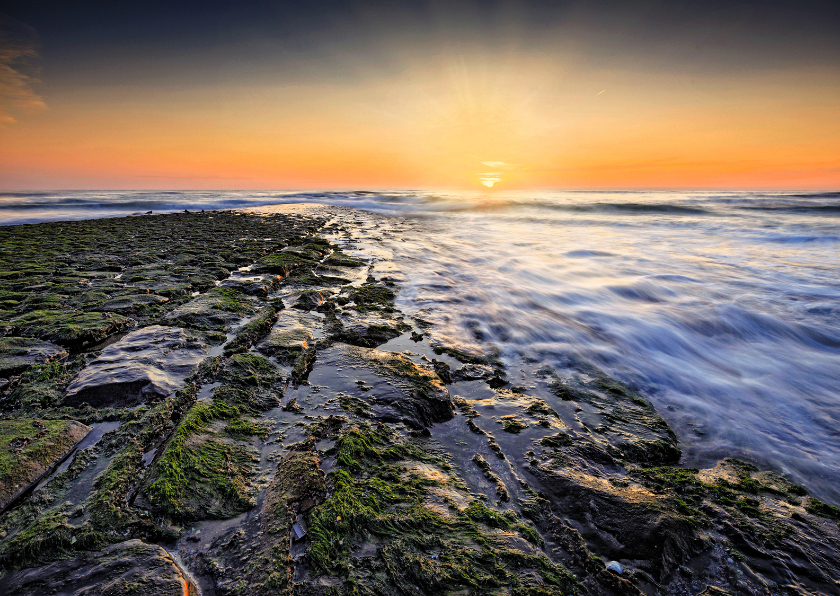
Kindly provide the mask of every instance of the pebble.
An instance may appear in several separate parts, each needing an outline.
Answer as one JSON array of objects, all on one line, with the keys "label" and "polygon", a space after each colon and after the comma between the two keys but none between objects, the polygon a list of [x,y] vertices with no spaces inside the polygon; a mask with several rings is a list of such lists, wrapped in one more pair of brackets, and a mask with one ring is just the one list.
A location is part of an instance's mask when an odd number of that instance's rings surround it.
[{"label": "pebble", "polygon": [[623,571],[623,566],[619,562],[615,561],[609,561],[606,566],[607,569],[613,571],[618,574],[621,575]]}]

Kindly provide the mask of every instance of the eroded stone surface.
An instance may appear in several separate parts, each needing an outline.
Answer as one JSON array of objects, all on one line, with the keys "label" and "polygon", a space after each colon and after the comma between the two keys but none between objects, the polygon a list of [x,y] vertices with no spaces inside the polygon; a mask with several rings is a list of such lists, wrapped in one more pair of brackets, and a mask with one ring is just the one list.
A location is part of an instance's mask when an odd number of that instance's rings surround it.
[{"label": "eroded stone surface", "polygon": [[282,362],[287,364],[293,362],[298,355],[308,349],[317,337],[324,337],[321,331],[322,319],[314,314],[296,309],[286,309],[280,313],[277,321],[266,338],[257,345],[257,350],[268,355],[275,356]]},{"label": "eroded stone surface", "polygon": [[117,333],[131,327],[132,321],[126,317],[109,312],[71,312],[48,310],[34,310],[12,321],[12,328],[16,334],[28,337],[34,337],[46,340],[65,346],[75,348],[100,342]]},{"label": "eroded stone surface", "polygon": [[[245,302],[235,299],[231,300],[227,299],[215,292],[200,296],[187,303],[176,308],[166,315],[165,319],[169,324],[204,330],[222,330],[226,328],[232,323],[239,320],[243,313],[252,312],[253,308]],[[232,288],[225,288],[232,292],[237,292]]]},{"label": "eroded stone surface", "polygon": [[66,354],[65,350],[53,343],[32,338],[10,337],[0,338],[0,377],[6,377],[19,373],[36,364],[43,364],[57,356]]},{"label": "eroded stone surface", "polygon": [[129,540],[112,546],[101,552],[93,552],[69,560],[59,561],[43,567],[22,570],[0,580],[0,591],[8,596],[79,596],[83,594],[102,596],[188,596],[199,593],[166,550],[157,545],[147,544],[139,540]]},{"label": "eroded stone surface", "polygon": [[401,320],[380,311],[370,311],[359,313],[353,310],[349,310],[339,313],[336,317],[341,326],[340,330],[335,334],[344,342],[364,347],[375,347],[397,337],[410,328]]},{"label": "eroded stone surface", "polygon": [[[353,397],[365,406],[360,406],[372,417],[385,422],[401,421],[417,428],[429,426],[434,423],[451,419],[455,410],[448,390],[432,368],[418,365],[405,355],[342,344],[338,344],[318,353],[318,369],[312,373],[323,370],[325,375],[344,366],[356,368],[357,378],[371,386],[370,390]],[[332,378],[333,386],[355,387],[355,379],[343,380]]]},{"label": "eroded stone surface", "polygon": [[168,395],[183,386],[184,379],[191,374],[206,355],[207,349],[206,345],[180,328],[154,325],[134,331],[105,349],[102,354],[77,376],[68,388],[64,403],[73,404],[88,403],[95,407],[110,405],[123,406],[136,404]]},{"label": "eroded stone surface", "polygon": [[0,420],[0,510],[3,509],[65,457],[75,445],[91,431],[90,427],[73,420],[46,420],[15,419],[11,420]]}]

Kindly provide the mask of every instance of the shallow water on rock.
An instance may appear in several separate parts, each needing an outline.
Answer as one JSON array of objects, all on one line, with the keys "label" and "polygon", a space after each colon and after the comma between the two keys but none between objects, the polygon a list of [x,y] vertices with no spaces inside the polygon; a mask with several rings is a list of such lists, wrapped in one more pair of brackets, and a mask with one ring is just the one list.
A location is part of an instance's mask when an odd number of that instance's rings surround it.
[{"label": "shallow water on rock", "polygon": [[[340,211],[333,239],[346,239],[352,254],[373,257],[371,275],[393,279],[400,287],[396,308],[427,322],[433,343],[486,353],[497,348],[512,380],[529,387],[534,369],[546,363],[562,374],[589,362],[641,389],[678,433],[686,465],[707,465],[724,456],[739,456],[775,468],[829,500],[840,504],[840,443],[836,434],[840,417],[840,207],[840,193],[730,192],[443,192],[399,191],[374,193],[212,192],[15,193],[3,196],[1,223],[113,216],[138,212],[238,208],[268,211],[271,204],[313,203],[354,208]],[[242,269],[235,276],[254,275]]]},{"label": "shallow water on rock", "polygon": [[[440,193],[397,192],[360,197],[360,207],[401,217],[348,216],[347,222],[363,230],[354,249],[376,258],[375,276],[390,276],[402,283],[396,307],[429,322],[432,342],[481,353],[497,348],[511,375],[547,363],[562,373],[589,362],[643,390],[678,433],[685,465],[707,465],[724,456],[740,456],[777,469],[834,502],[840,502],[840,443],[836,440],[840,413],[840,218],[839,193],[645,192]],[[351,206],[348,192],[316,197],[317,201]],[[530,372],[515,381],[530,384]]]}]

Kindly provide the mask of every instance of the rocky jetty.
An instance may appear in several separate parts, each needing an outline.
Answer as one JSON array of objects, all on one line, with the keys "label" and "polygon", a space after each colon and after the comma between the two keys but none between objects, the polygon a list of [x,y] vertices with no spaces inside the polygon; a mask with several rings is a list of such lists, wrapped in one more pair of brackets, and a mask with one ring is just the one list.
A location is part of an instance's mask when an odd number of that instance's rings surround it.
[{"label": "rocky jetty", "polygon": [[446,313],[421,312],[409,317],[398,308],[401,274],[375,243],[382,232],[399,233],[384,217],[321,207],[262,215],[231,212],[186,213],[0,228],[0,541],[0,591],[5,594],[334,595],[338,594],[683,595],[824,595],[840,593],[840,509],[818,499],[777,472],[731,458],[704,469],[682,467],[679,439],[643,393],[582,362],[562,372],[538,362],[523,363],[515,376],[494,348],[472,338],[450,338],[435,327]]}]

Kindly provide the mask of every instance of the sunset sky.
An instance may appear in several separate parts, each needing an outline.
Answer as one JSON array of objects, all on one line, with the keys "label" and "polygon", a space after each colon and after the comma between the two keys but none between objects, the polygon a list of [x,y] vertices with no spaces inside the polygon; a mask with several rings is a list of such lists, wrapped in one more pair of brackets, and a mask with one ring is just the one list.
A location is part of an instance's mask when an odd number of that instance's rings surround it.
[{"label": "sunset sky", "polygon": [[0,1],[0,6],[0,189],[288,189],[479,188],[483,179],[506,189],[627,188],[840,189],[840,2],[457,2],[133,2]]}]

